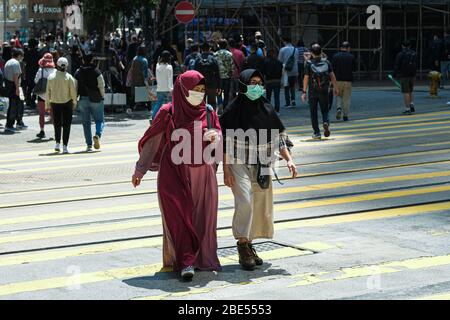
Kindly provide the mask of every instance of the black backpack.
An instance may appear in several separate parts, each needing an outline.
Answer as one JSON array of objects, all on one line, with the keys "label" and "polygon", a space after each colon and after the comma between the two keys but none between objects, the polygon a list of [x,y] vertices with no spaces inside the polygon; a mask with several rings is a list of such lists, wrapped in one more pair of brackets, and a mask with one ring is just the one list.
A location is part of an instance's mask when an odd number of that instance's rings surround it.
[{"label": "black backpack", "polygon": [[412,50],[406,50],[403,54],[401,65],[401,69],[400,71],[402,76],[405,77],[410,77],[415,76],[417,67],[416,64],[416,52]]},{"label": "black backpack", "polygon": [[200,57],[196,59],[195,66],[195,70],[199,72],[205,77],[205,81],[207,86],[213,83],[214,82],[215,74],[215,69],[214,67],[215,63],[212,56],[210,55],[206,57]]},{"label": "black backpack", "polygon": [[330,70],[328,61],[326,59],[322,59],[319,61],[309,61],[311,72],[311,77],[312,89],[317,92],[328,92],[330,84]]}]

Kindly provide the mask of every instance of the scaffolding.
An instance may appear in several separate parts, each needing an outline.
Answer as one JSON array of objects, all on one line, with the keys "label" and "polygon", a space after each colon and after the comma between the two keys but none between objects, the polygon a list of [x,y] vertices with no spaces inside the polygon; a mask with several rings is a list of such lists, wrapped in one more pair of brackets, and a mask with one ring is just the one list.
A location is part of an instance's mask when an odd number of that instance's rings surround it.
[{"label": "scaffolding", "polygon": [[[423,77],[431,64],[429,60],[430,43],[434,34],[442,35],[444,31],[450,27],[450,0],[317,0],[296,1],[288,0],[194,0],[194,5],[198,8],[195,22],[187,26],[186,30],[197,39],[205,40],[215,32],[220,32],[225,36],[240,34],[250,38],[257,31],[261,31],[268,47],[277,48],[281,47],[281,36],[288,34],[293,39],[303,39],[306,45],[318,40],[330,55],[337,51],[341,42],[345,40],[352,42],[352,49],[357,58],[357,79],[382,79],[392,71],[393,61],[403,39],[409,39],[414,45],[419,57],[419,77]],[[366,23],[369,15],[366,10],[369,5],[378,5],[382,10],[382,30],[368,30]]]}]

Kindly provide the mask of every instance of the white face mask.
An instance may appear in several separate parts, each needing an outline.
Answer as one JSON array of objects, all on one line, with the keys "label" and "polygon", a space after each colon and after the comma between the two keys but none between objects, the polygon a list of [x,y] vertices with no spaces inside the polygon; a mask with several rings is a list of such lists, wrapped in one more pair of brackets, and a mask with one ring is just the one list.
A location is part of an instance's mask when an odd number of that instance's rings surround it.
[{"label": "white face mask", "polygon": [[188,91],[189,95],[189,96],[186,97],[187,101],[193,106],[197,106],[201,104],[203,102],[205,95],[205,93],[190,90]]}]

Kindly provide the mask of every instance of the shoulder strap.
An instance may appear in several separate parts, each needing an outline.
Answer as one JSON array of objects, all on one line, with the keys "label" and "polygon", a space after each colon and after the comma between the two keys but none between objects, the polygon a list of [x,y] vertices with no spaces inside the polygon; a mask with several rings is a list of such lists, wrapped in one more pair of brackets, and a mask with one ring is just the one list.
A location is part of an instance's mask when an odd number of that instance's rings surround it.
[{"label": "shoulder strap", "polygon": [[206,107],[207,115],[206,113],[207,118],[207,122],[208,130],[212,129],[211,117],[213,109],[213,107],[209,104],[207,104]]}]

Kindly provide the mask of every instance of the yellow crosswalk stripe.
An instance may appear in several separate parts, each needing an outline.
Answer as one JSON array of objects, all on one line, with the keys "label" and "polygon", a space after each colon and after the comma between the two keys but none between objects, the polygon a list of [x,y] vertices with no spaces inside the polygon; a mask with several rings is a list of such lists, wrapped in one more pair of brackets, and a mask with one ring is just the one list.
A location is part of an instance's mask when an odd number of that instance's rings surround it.
[{"label": "yellow crosswalk stripe", "polygon": [[[376,211],[369,213],[356,214],[354,215],[312,219],[301,221],[276,224],[276,230],[306,227],[316,227],[339,223],[345,223],[361,221],[396,217],[430,213],[450,209],[450,201],[440,204],[426,205],[397,209]],[[79,248],[41,253],[30,254],[18,257],[0,257],[0,264],[2,266],[21,263],[41,261],[84,254],[98,254],[100,249],[109,252],[114,251],[113,247],[105,248],[105,244],[90,247]],[[95,282],[134,277],[145,276],[153,274],[161,269],[161,264],[122,268],[79,275],[79,285]],[[8,284],[0,286],[0,296],[9,295],[23,292],[27,292],[64,287],[71,283],[71,277],[59,277],[55,278],[15,283]],[[445,256],[448,258],[433,260],[432,264],[428,261],[418,261],[401,264],[402,267],[417,268],[433,265],[433,266],[442,265],[442,260],[448,261],[444,263],[450,263],[450,256]],[[218,236],[231,236],[231,232],[225,235],[225,230],[220,230]],[[308,244],[300,244],[299,247],[305,246],[307,248]],[[228,262],[236,258],[234,257],[229,257]],[[385,268],[392,266],[386,263]],[[85,250],[82,252],[74,250]],[[353,271],[353,275],[358,274]]]},{"label": "yellow crosswalk stripe", "polygon": [[[328,172],[311,173],[305,174],[301,174],[297,179],[308,177],[313,177],[319,175],[323,175],[341,173],[347,173],[371,170],[378,170],[402,167],[402,168],[411,167],[416,167],[427,166],[427,163],[422,164],[412,163],[405,163],[403,164],[398,164],[375,166],[355,169],[353,170],[346,169],[340,170],[336,170]],[[54,199],[54,201],[63,202],[78,201],[82,200],[84,201],[88,200],[97,199],[101,197],[119,197],[131,195],[142,195],[150,193],[154,193],[157,191],[153,189],[154,190],[138,191],[134,190],[129,192],[111,193],[101,195],[97,194],[94,196],[70,197],[58,199]],[[44,204],[48,204],[50,200],[46,199],[47,200],[39,200],[20,202],[15,201],[15,202],[3,204],[0,204],[0,209],[22,206],[37,205]],[[327,164],[328,163],[319,163],[315,164],[310,164],[310,166],[315,166]],[[440,164],[446,164],[450,163],[450,159],[449,161],[441,161]],[[394,158],[401,155],[394,155],[390,156],[385,156]],[[279,178],[285,179],[289,179],[289,176]],[[436,153],[441,153],[441,150],[437,150]],[[348,160],[349,162],[354,160]]]},{"label": "yellow crosswalk stripe", "polygon": [[[161,223],[160,219],[142,219],[142,220],[86,226],[64,228],[51,231],[29,233],[0,237],[0,244],[13,243],[36,240],[50,239],[55,238],[91,234],[118,231],[139,228],[146,228],[152,226],[159,226]],[[423,188],[400,191],[381,193],[378,198],[373,194],[369,194],[361,196],[356,196],[346,197],[316,201],[304,202],[299,201],[294,203],[275,205],[274,208],[275,212],[288,211],[303,208],[307,208],[337,204],[351,203],[396,197],[406,196],[436,192],[450,191],[450,186],[443,187]],[[376,219],[378,217],[383,217],[383,214],[378,214],[378,210],[373,212],[357,215],[351,215],[352,221],[358,221],[357,219]],[[276,224],[275,228],[292,228],[305,226],[305,221],[295,221],[284,223]],[[431,208],[432,212],[436,208],[443,210],[450,208],[450,203],[434,205],[425,208]],[[224,210],[219,212],[219,218],[231,217],[235,211],[231,210]],[[223,236],[231,236],[231,229],[218,230],[218,235]],[[406,214],[400,210],[394,209],[394,211],[388,211],[400,216]],[[337,221],[349,219],[344,217],[333,217],[330,221]],[[410,210],[411,214],[416,214],[421,211]],[[321,222],[312,220],[312,224]],[[373,218],[372,215],[377,217]]]},{"label": "yellow crosswalk stripe", "polygon": [[[397,117],[374,118],[365,120],[353,120],[351,124],[334,123],[333,125],[338,129],[362,128],[370,126],[377,126],[397,124],[404,124],[420,122],[429,121],[430,123],[434,120],[445,120],[449,118],[442,118],[442,115],[450,115],[450,112],[445,112],[438,115],[432,115],[428,116],[424,115],[413,115],[412,117],[400,116],[401,120]],[[288,126],[287,129],[290,130],[300,130],[298,129],[310,130],[310,126]],[[380,121],[378,120],[391,120],[389,121]],[[361,122],[365,122],[362,124],[357,124]]]},{"label": "yellow crosswalk stripe", "polygon": [[[377,210],[356,214],[320,218],[320,220],[316,219],[304,220],[285,222],[275,224],[275,230],[280,230],[301,228],[310,227],[320,227],[327,225],[358,222],[370,220],[377,220],[389,218],[395,218],[421,214],[425,214],[443,211],[450,209],[450,201],[441,203],[428,205],[421,205],[409,207],[383,210]],[[217,233],[220,234],[221,230]]]},{"label": "yellow crosswalk stripe", "polygon": [[[73,277],[66,276],[46,279],[36,280],[0,285],[0,296],[4,296],[21,293],[68,287],[69,286],[90,284],[99,282],[147,276],[145,277],[154,276],[154,274],[162,269],[162,264],[145,265],[131,267],[119,268],[102,271],[87,273],[82,273],[78,275],[75,284]],[[283,248],[260,253],[262,259],[272,260],[297,256],[313,254],[311,251],[304,251],[291,248]],[[220,258],[221,265],[235,264],[237,261],[237,256],[231,256]],[[165,271],[170,271],[166,269]]]},{"label": "yellow crosswalk stripe", "polygon": [[[325,283],[349,279],[366,277],[403,272],[406,270],[418,270],[442,266],[450,264],[450,255],[445,256],[440,256],[415,258],[404,260],[385,263],[375,264],[367,266],[356,266],[337,270],[329,272],[305,273],[289,277],[294,279],[301,278],[301,280],[292,285],[288,286],[289,288],[303,286],[313,285],[317,283]],[[229,284],[214,286],[198,289],[194,288],[189,291],[159,295],[147,296],[134,298],[131,300],[162,300],[170,298],[176,298],[197,295],[219,291],[231,287],[238,287],[246,285],[256,285],[267,282],[270,278],[266,277],[261,279],[234,284]],[[450,300],[450,293],[444,293],[420,298],[416,300]]]},{"label": "yellow crosswalk stripe", "polygon": [[[356,266],[328,272],[307,273],[296,275],[289,277],[294,279],[301,278],[302,280],[288,286],[288,288],[303,286],[313,285],[317,283],[325,283],[355,278],[367,277],[385,274],[389,274],[401,272],[405,272],[405,270],[417,270],[437,267],[450,264],[450,255],[445,256],[423,257],[385,263],[375,264],[367,266]],[[239,287],[245,285],[256,285],[268,281],[268,278],[265,278],[236,284],[230,284],[215,286],[199,289],[193,289],[189,291],[177,293],[172,293],[134,298],[133,300],[162,300],[170,298],[176,298],[210,293],[232,287]],[[450,300],[450,293],[446,293],[419,298],[418,300]]]},{"label": "yellow crosswalk stripe", "polygon": [[[10,225],[15,224],[36,222],[60,220],[70,218],[96,216],[118,213],[138,211],[154,209],[159,207],[158,202],[147,202],[140,204],[133,204],[118,206],[68,211],[38,215],[31,215],[19,217],[15,216],[10,218],[3,217],[0,221],[0,225]],[[366,185],[389,183],[404,181],[408,181],[426,179],[441,178],[450,176],[450,171],[435,172],[409,175],[353,180],[296,187],[290,187],[278,188],[273,190],[274,195],[281,195],[295,193],[312,192],[322,190],[326,190]],[[227,201],[233,199],[233,194],[219,194],[219,201]],[[145,190],[145,193],[150,192]],[[156,190],[151,190],[155,192]]]},{"label": "yellow crosswalk stripe", "polygon": [[434,146],[449,145],[450,143],[450,141],[446,141],[444,142],[433,143],[419,144],[418,144],[414,146],[426,147],[430,146]]},{"label": "yellow crosswalk stripe", "polygon": [[[368,132],[377,130],[382,131],[386,129],[406,128],[417,127],[422,127],[426,126],[430,127],[430,129],[436,126],[436,125],[445,124],[449,124],[450,122],[450,121],[436,121],[434,122],[429,123],[425,122],[426,123],[422,122],[414,124],[398,124],[394,125],[380,126],[370,127],[362,126],[356,130],[355,131],[356,127],[353,126],[348,129],[340,130],[342,129],[338,126],[334,132],[339,134],[344,133],[352,133],[356,131],[359,133],[360,132]],[[288,130],[289,133],[295,133],[298,131],[292,130]],[[403,132],[401,131],[395,131],[398,132]]]},{"label": "yellow crosswalk stripe", "polygon": [[292,276],[296,279],[300,278],[301,280],[296,282],[293,284],[288,286],[289,288],[293,287],[313,285],[313,284],[331,282],[356,278],[378,275],[402,272],[405,270],[416,270],[449,265],[450,263],[450,253],[449,255],[414,258],[405,260],[388,262],[384,263],[365,266],[359,266],[341,269],[329,272],[321,272],[317,274],[305,274]]},{"label": "yellow crosswalk stripe", "polygon": [[426,296],[415,299],[418,300],[450,300],[450,292],[446,293],[438,294]]},{"label": "yellow crosswalk stripe", "polygon": [[[407,138],[411,138],[412,136],[411,134],[399,135],[395,134],[395,135],[388,137],[383,137],[373,138],[369,137],[360,139],[353,139],[354,135],[340,136],[339,139],[345,138],[347,140],[333,140],[329,139],[329,140],[314,141],[306,140],[308,141],[303,141],[301,137],[297,138],[292,138],[293,142],[314,142],[310,147],[315,146],[322,146],[325,144],[330,144],[335,145],[356,143],[363,142],[371,142],[387,140],[387,139],[391,140]],[[444,131],[437,131],[428,133],[416,134],[413,135],[415,139],[423,137],[443,135],[448,135],[449,129]],[[388,132],[382,134],[393,134]],[[416,131],[411,131],[413,134]]]}]

